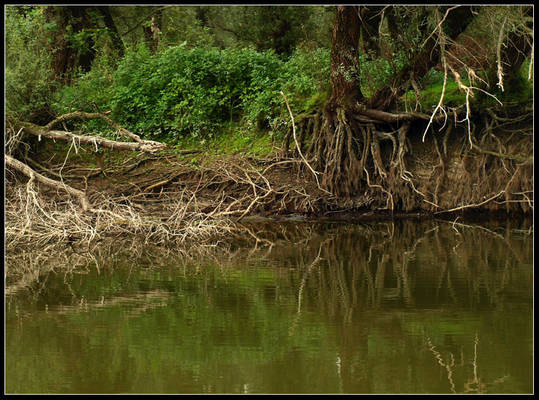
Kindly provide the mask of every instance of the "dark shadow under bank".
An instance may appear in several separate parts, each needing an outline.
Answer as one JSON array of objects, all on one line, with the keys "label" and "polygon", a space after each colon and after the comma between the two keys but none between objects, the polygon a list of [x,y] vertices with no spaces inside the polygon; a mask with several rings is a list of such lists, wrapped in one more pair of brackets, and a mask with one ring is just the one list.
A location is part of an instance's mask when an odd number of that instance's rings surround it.
[{"label": "dark shadow under bank", "polygon": [[407,221],[414,220],[420,222],[432,220],[477,224],[493,223],[502,225],[507,224],[520,226],[524,229],[533,229],[533,215],[516,212],[473,210],[469,210],[450,213],[436,214],[425,212],[412,212],[408,213],[398,212],[393,213],[386,211],[376,211],[354,212],[344,210],[324,213],[314,216],[308,216],[297,214],[267,216],[255,215],[247,216],[241,221],[250,222],[279,221],[286,222],[310,222],[314,223],[321,222],[356,223],[366,222]]}]

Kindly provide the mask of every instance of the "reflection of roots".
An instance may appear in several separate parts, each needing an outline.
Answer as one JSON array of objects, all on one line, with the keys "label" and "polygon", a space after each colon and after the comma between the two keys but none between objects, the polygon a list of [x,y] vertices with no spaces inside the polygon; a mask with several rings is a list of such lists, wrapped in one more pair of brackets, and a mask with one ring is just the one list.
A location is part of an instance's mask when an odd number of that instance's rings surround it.
[{"label": "reflection of roots", "polygon": [[[473,372],[473,376],[463,383],[463,389],[462,393],[487,393],[487,383],[482,382],[478,372],[478,364],[477,360],[478,356],[478,351],[477,349],[479,341],[478,335],[476,332],[474,343],[474,354],[472,362]],[[440,366],[447,370],[447,378],[451,388],[452,393],[457,393],[455,384],[453,377],[456,367],[453,353],[450,353],[450,362],[444,360],[441,354],[432,343],[430,339],[427,336],[427,346]],[[502,376],[491,383],[490,385],[502,383],[508,376]]]},{"label": "reflection of roots", "polygon": [[441,366],[447,370],[447,377],[450,384],[451,389],[452,393],[457,393],[456,390],[455,384],[453,380],[453,368],[455,365],[455,360],[453,354],[454,353],[450,353],[451,359],[450,363],[444,361],[440,353],[436,349],[429,338],[427,338],[427,344],[431,352],[432,352],[438,363]]}]

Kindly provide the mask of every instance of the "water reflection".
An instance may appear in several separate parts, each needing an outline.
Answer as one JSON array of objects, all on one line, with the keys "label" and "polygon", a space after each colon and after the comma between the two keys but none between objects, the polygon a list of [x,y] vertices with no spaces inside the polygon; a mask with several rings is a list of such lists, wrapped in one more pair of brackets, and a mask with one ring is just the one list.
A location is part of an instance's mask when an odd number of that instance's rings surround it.
[{"label": "water reflection", "polygon": [[[180,256],[172,250],[148,247],[100,247],[91,255],[88,267],[43,274],[32,286],[9,295],[6,300],[6,392],[143,393],[526,393],[532,392],[532,344],[533,242],[530,234],[510,224],[473,226],[451,222],[432,222],[424,223],[412,222],[357,224],[250,224],[250,233],[227,244],[226,250],[217,248],[195,257]],[[84,254],[73,249],[79,260]]]}]

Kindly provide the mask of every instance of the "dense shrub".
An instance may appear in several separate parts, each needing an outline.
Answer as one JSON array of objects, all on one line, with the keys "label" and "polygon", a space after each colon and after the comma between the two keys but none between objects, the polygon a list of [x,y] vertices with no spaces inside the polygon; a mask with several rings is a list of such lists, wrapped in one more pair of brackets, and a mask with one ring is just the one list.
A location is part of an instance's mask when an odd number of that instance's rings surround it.
[{"label": "dense shrub", "polygon": [[271,51],[258,52],[253,49],[227,49],[223,50],[202,48],[187,49],[182,46],[174,46],[153,57],[142,47],[128,53],[120,64],[115,76],[112,105],[115,114],[123,123],[140,132],[154,137],[173,139],[188,135],[195,136],[213,136],[225,122],[245,120],[249,125],[269,127],[282,112],[282,99],[278,91],[284,90],[292,94],[292,98],[312,96],[328,78],[315,62],[329,64],[327,59],[318,60],[313,54],[308,64],[306,55],[298,55],[286,63]]},{"label": "dense shrub", "polygon": [[6,14],[5,23],[5,64],[5,90],[6,112],[18,118],[37,123],[47,121],[52,115],[50,108],[52,93],[54,89],[53,75],[51,64],[51,53],[48,48],[45,31],[52,28],[46,24],[42,13],[30,7],[18,7],[8,6],[4,9]]},{"label": "dense shrub", "polygon": [[[111,110],[113,118],[129,129],[147,138],[176,142],[188,138],[208,138],[214,136],[226,127],[239,125],[245,131],[263,130],[282,133],[289,129],[290,119],[280,91],[287,95],[291,108],[296,115],[320,108],[329,95],[329,48],[306,49],[299,48],[285,60],[271,51],[257,51],[253,48],[233,48],[221,49],[204,47],[170,46],[153,55],[143,44],[126,50],[124,58],[117,60],[102,50],[96,57],[89,72],[84,74],[73,74],[70,84],[55,90],[51,90],[50,55],[41,52],[35,38],[47,36],[36,31],[43,22],[42,14],[33,10],[26,17],[8,18],[13,27],[8,56],[8,88],[12,88],[8,96],[9,107],[18,111],[23,119],[47,110],[48,114],[41,122],[48,122],[53,116],[76,110],[92,112]],[[67,128],[98,131],[102,134],[112,133],[112,129],[100,120],[87,121],[70,121]],[[29,55],[21,51],[25,40],[33,44],[34,58],[30,63]],[[379,76],[379,71],[373,70]]]},{"label": "dense shrub", "polygon": [[112,73],[100,65],[97,59],[91,71],[75,80],[73,84],[62,89],[56,95],[55,111],[59,114],[76,109],[91,111],[112,109],[115,120],[146,137],[163,140],[175,141],[188,137],[211,137],[231,122],[244,125],[246,129],[284,130],[289,122],[289,117],[279,92],[283,90],[287,95],[294,110],[299,112],[313,106],[315,99],[319,99],[321,92],[327,91],[329,76],[329,54],[328,50],[298,51],[286,63],[271,51],[259,52],[251,48],[241,49],[187,48],[182,45],[168,48],[154,56],[143,46],[129,50],[120,62],[116,71]]}]

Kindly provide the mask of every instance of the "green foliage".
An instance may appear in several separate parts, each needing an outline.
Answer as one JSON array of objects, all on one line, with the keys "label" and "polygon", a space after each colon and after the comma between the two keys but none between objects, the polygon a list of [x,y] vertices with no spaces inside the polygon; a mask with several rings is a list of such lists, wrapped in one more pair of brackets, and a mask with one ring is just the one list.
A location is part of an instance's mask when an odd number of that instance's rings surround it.
[{"label": "green foliage", "polygon": [[376,58],[371,55],[363,53],[359,55],[360,67],[360,74],[361,88],[364,95],[368,97],[374,94],[379,89],[388,83],[389,78],[396,74],[406,63],[406,57],[405,52],[399,51],[392,54],[390,59],[382,58]]},{"label": "green foliage", "polygon": [[[415,109],[416,102],[420,102],[418,111],[430,112],[434,109],[440,100],[443,88],[444,73],[435,69],[431,69],[420,83],[420,89],[419,98],[415,90],[410,90],[401,97],[401,103],[409,108]],[[459,89],[457,82],[453,78],[449,71],[447,79],[443,101],[443,105],[454,107],[464,104],[466,95],[463,91]],[[467,79],[462,79],[463,84],[468,84]]]},{"label": "green foliage", "polygon": [[5,82],[6,86],[5,95],[7,113],[17,118],[36,123],[47,121],[52,115],[49,107],[51,103],[51,94],[55,85],[52,79],[51,56],[45,37],[44,30],[55,28],[51,26],[46,26],[44,16],[38,9],[28,7],[6,6],[5,11]]},{"label": "green foliage", "polygon": [[515,75],[504,85],[506,90],[500,95],[502,103],[532,104],[534,91],[533,80],[533,65],[531,75],[529,75],[530,61],[529,56],[523,63]]},{"label": "green foliage", "polygon": [[[272,139],[290,130],[290,117],[280,92],[285,92],[295,117],[318,110],[327,102],[331,88],[329,80],[332,7],[163,7],[160,12],[154,7],[110,7],[111,14],[126,47],[124,58],[118,58],[118,46],[113,43],[102,14],[90,6],[86,11],[84,28],[74,29],[80,19],[70,18],[63,35],[76,57],[92,53],[91,70],[83,73],[70,66],[67,74],[71,80],[67,86],[55,80],[51,65],[54,52],[60,46],[53,40],[63,24],[53,20],[47,23],[43,7],[27,6],[7,6],[6,14],[6,111],[28,121],[48,123],[54,116],[76,110],[91,112],[111,110],[113,118],[127,128],[147,138],[177,143],[193,140],[200,144],[241,131],[247,142],[262,131]],[[361,87],[367,98],[388,83],[392,76],[419,51],[426,37],[437,25],[430,7],[396,7],[381,27],[385,38],[380,55],[363,53],[359,56]],[[420,108],[427,113],[439,102],[444,77],[433,69],[420,83]],[[521,75],[509,84],[509,75],[505,93],[496,94],[500,99],[523,102],[533,98],[533,87],[527,79],[527,63]],[[473,31],[489,38],[507,9],[490,9],[474,27]],[[112,129],[102,121],[68,121],[68,129],[84,129],[102,134],[112,134]],[[444,98],[444,105],[462,105],[465,96],[449,75]],[[159,44],[155,54],[148,50],[143,28],[149,25],[153,16],[159,27]],[[507,21],[507,31],[518,29],[519,14],[516,9]],[[409,106],[416,105],[416,92],[410,91],[401,98]],[[245,148],[238,137],[230,148]]]},{"label": "green foliage", "polygon": [[254,132],[247,132],[240,126],[231,126],[230,129],[223,131],[208,147],[216,149],[217,152],[223,154],[229,154],[240,153],[255,156],[262,156],[270,153],[273,149],[272,133],[268,134],[262,134]]},{"label": "green foliage", "polygon": [[[148,137],[175,142],[187,137],[203,139],[214,137],[230,123],[242,124],[247,131],[263,129],[282,133],[289,125],[289,117],[279,92],[283,90],[287,94],[294,112],[300,112],[317,106],[323,98],[320,94],[328,91],[329,73],[329,51],[320,49],[313,51],[298,50],[286,63],[272,51],[259,52],[251,48],[244,49],[188,48],[185,43],[179,46],[172,46],[152,56],[146,46],[138,46],[129,50],[120,62],[116,71],[112,71],[110,63],[103,57],[97,59],[91,71],[75,79],[73,84],[64,88],[57,93],[54,108],[57,115],[77,109],[92,112],[112,109],[114,118],[129,129]],[[92,127],[96,128],[102,121],[92,121]]]},{"label": "green foliage", "polygon": [[269,54],[257,53],[250,49],[223,51],[215,49],[186,49],[182,46],[173,46],[155,56],[151,56],[142,46],[129,53],[121,63],[115,76],[114,97],[111,104],[115,113],[123,123],[130,126],[137,131],[154,137],[177,138],[189,133],[192,137],[211,136],[222,122],[238,118],[238,112],[244,105],[244,99],[252,94],[254,84],[252,78],[257,72],[276,77],[278,73],[279,60]]},{"label": "green foliage", "polygon": [[329,47],[330,43],[333,14],[333,8],[313,6],[307,7],[290,6],[224,7],[218,7],[198,6],[197,11],[197,18],[214,40],[214,44],[223,48],[234,47],[245,47],[254,46],[257,50],[262,51],[271,49],[284,58],[288,58],[299,45],[303,45],[312,49],[320,46]]},{"label": "green foliage", "polygon": [[[97,112],[105,112],[110,110],[113,93],[113,76],[117,62],[114,58],[114,53],[106,54],[101,53],[94,61],[92,65],[92,69],[86,73],[80,73],[72,78],[72,83],[58,89],[52,96],[52,109],[55,115],[60,115],[74,111]],[[86,121],[75,120],[66,122],[69,129],[79,129],[83,128],[89,131],[99,132],[105,136],[113,133],[113,129],[105,122],[99,119]]]},{"label": "green foliage", "polygon": [[272,49],[277,53],[286,56],[290,55],[299,41],[304,35],[302,28],[304,29],[303,23],[308,20],[311,10],[307,7],[264,6],[260,7],[241,7],[241,22],[237,29],[237,35],[248,40],[253,40],[257,49],[262,51]]}]

